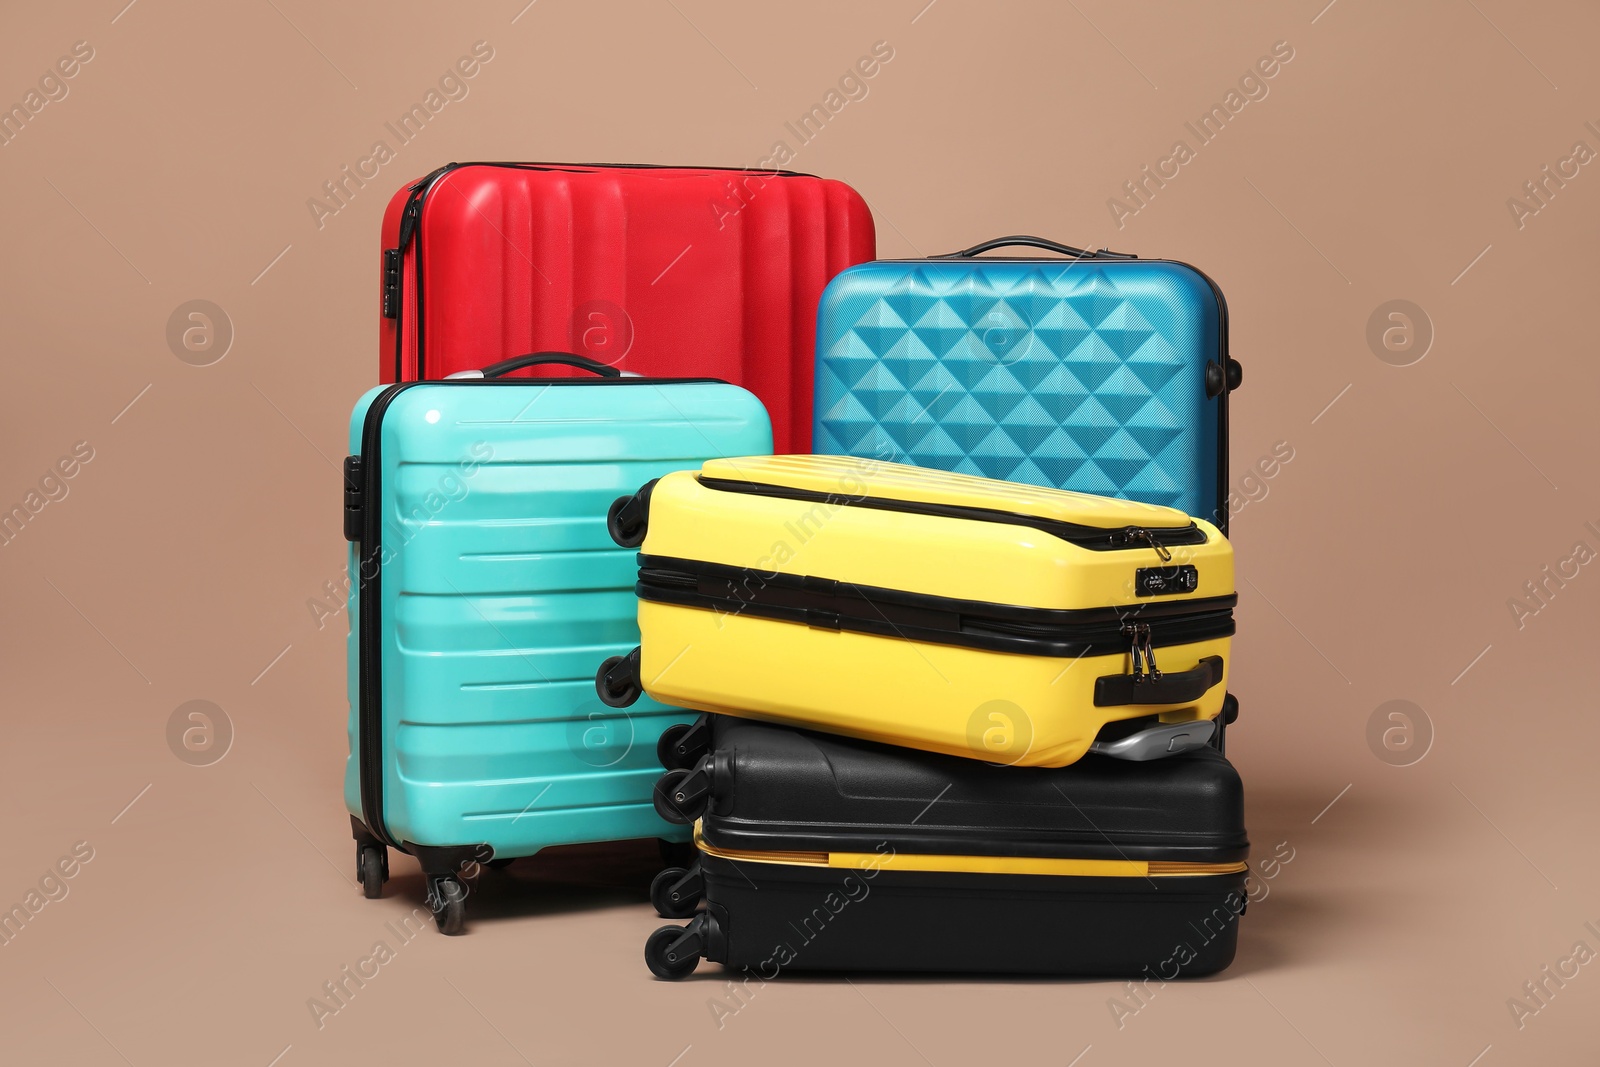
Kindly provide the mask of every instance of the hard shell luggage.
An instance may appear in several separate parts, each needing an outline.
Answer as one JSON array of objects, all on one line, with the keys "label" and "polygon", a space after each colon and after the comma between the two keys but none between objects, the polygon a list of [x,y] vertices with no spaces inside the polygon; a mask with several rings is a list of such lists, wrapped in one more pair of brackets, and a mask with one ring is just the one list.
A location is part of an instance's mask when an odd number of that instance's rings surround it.
[{"label": "hard shell luggage", "polygon": [[[1229,356],[1227,306],[1216,283],[1188,264],[1076,249],[1034,236],[1002,237],[944,257],[864,263],[839,274],[824,291],[819,312],[814,451],[874,458],[1172,506],[1228,530],[1228,393],[1241,382],[1241,366]],[[1010,246],[1034,246],[1069,258],[988,258],[981,253]]]},{"label": "hard shell luggage", "polygon": [[1208,742],[1223,706],[1235,598],[1232,548],[1215,527],[1171,508],[848,457],[785,456],[717,460],[664,477],[617,504],[611,529],[618,544],[639,545],[639,651],[603,662],[595,680],[601,700],[622,707],[642,692],[675,706],[785,722],[892,744],[1025,766],[1064,766],[1096,746],[1106,754],[1144,760]]},{"label": "hard shell luggage", "polygon": [[[427,876],[429,900],[444,933],[460,931],[467,887],[463,867],[530,856],[549,845],[652,837],[683,842],[687,835],[658,818],[651,805],[657,734],[687,714],[651,701],[620,714],[594,699],[594,661],[637,644],[633,554],[617,549],[606,534],[607,509],[622,489],[723,452],[738,455],[770,449],[770,426],[758,400],[743,389],[713,380],[627,377],[582,357],[551,353],[509,359],[473,379],[382,386],[363,395],[351,417],[344,518],[353,593],[349,645],[349,748],[344,793],[357,843],[358,871],[367,897],[380,896],[391,846],[416,856]],[[519,367],[552,362],[586,370],[590,377],[541,380],[498,377]]]},{"label": "hard shell luggage", "polygon": [[646,942],[646,962],[660,978],[682,978],[704,957],[762,982],[791,971],[834,970],[990,972],[1157,978],[1161,981],[1212,974],[1231,963],[1245,907],[1248,846],[1239,777],[1223,756],[1206,746],[1170,759],[1129,765],[1092,755],[1067,768],[1021,770],[713,715],[711,748],[694,772],[704,780],[691,809],[701,858],[694,869],[662,872],[651,894],[685,917],[703,894],[706,908],[685,927],[663,926]]},{"label": "hard shell luggage", "polygon": [[402,188],[389,203],[383,222],[379,368],[382,382],[439,378],[515,354],[548,349],[570,350],[632,372],[654,375],[712,375],[749,388],[768,406],[779,451],[809,451],[817,302],[824,285],[837,271],[875,255],[874,227],[865,201],[842,182],[784,171],[551,163],[451,163]]}]

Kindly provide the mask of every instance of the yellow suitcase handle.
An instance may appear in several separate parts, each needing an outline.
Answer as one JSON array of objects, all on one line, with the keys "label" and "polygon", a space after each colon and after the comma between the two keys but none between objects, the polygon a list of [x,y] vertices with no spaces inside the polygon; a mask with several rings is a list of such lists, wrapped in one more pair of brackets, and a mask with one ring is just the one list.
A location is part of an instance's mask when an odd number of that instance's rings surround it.
[{"label": "yellow suitcase handle", "polygon": [[1139,673],[1137,658],[1135,673],[1104,676],[1097,679],[1095,684],[1094,703],[1096,707],[1110,707],[1130,705],[1156,705],[1189,703],[1200,699],[1208,690],[1222,682],[1224,675],[1224,659],[1219,656],[1211,656],[1200,660],[1194,669],[1178,673]]}]

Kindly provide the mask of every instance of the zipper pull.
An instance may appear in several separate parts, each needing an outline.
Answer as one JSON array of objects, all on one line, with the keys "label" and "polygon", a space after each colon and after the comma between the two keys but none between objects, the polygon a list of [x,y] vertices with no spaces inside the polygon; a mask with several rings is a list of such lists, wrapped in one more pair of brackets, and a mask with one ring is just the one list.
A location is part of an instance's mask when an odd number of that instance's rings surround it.
[{"label": "zipper pull", "polygon": [[1126,543],[1130,544],[1142,541],[1149,544],[1157,553],[1162,562],[1170,562],[1172,558],[1171,552],[1159,543],[1154,532],[1150,529],[1134,526],[1128,526],[1123,532],[1123,536]]},{"label": "zipper pull", "polygon": [[1162,673],[1158,667],[1154,658],[1151,629],[1149,624],[1143,624],[1144,654],[1149,676],[1153,682],[1161,679]]},{"label": "zipper pull", "polygon": [[426,175],[411,186],[407,204],[403,212],[399,231],[398,248],[403,253],[408,246],[420,219],[423,199],[435,181],[458,166],[456,162],[451,162]]},{"label": "zipper pull", "polygon": [[420,217],[422,200],[419,193],[413,192],[409,198],[401,218],[398,237],[397,250],[403,254],[404,250],[408,247]]},{"label": "zipper pull", "polygon": [[1123,628],[1123,634],[1129,637],[1131,642],[1130,652],[1132,668],[1131,672],[1134,685],[1142,682],[1144,675],[1142,656],[1143,652],[1142,636],[1141,632],[1145,625],[1136,623]]},{"label": "zipper pull", "polygon": [[1147,623],[1136,623],[1123,628],[1123,634],[1131,639],[1132,676],[1134,684],[1140,684],[1147,675],[1153,681],[1157,681],[1163,676],[1154,659],[1151,628]]}]

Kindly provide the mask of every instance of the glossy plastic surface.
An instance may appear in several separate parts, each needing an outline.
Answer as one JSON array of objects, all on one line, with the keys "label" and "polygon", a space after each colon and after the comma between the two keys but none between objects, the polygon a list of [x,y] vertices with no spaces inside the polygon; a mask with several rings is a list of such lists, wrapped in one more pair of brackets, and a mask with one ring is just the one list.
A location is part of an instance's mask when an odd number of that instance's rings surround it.
[{"label": "glossy plastic surface", "polygon": [[[394,838],[424,845],[491,844],[499,856],[529,855],[550,844],[656,836],[683,837],[656,816],[648,798],[659,771],[654,746],[661,729],[688,716],[645,699],[624,712],[601,705],[592,686],[598,663],[636,646],[634,552],[613,545],[604,523],[612,500],[671,470],[697,466],[712,453],[743,454],[770,448],[770,426],[755,396],[724,384],[596,383],[571,379],[559,383],[462,381],[413,385],[394,396],[382,417],[378,494],[366,500],[383,513],[380,621],[352,617],[350,742],[345,791],[350,812],[361,815],[356,675],[361,627],[376,625],[382,642],[382,714],[385,817]],[[380,389],[357,404],[351,423],[351,452],[360,452],[366,411]]]},{"label": "glossy plastic surface", "polygon": [[[758,613],[644,600],[638,605],[642,639],[640,676],[645,693],[676,706],[802,725],[874,741],[1023,766],[1061,767],[1080,758],[1107,722],[1158,714],[1170,722],[1215,718],[1221,711],[1231,654],[1229,636],[1165,643],[1160,619],[1150,623],[1161,671],[1188,672],[1209,656],[1223,658],[1223,676],[1200,696],[1174,703],[1095,706],[1097,679],[1131,673],[1130,652],[1083,654],[1075,658],[1002,652],[851,630],[819,618],[816,625],[762,618]],[[752,590],[774,573],[988,604],[1059,610],[1125,608],[1128,621],[1139,622],[1138,607],[1233,595],[1233,548],[1213,525],[1197,520],[1207,542],[1173,547],[1171,560],[1196,567],[1197,583],[1190,592],[1157,597],[1137,596],[1136,572],[1167,563],[1149,544],[1114,550],[1092,550],[1027,525],[852,506],[872,480],[912,500],[922,482],[943,502],[1003,502],[1037,497],[1080,515],[1130,512],[1169,518],[1173,512],[989,482],[971,483],[939,472],[865,464],[858,482],[830,456],[714,463],[710,470],[751,482],[773,479],[838,486],[821,501],[721,490],[688,470],[663,477],[651,491],[644,555],[746,568]]]},{"label": "glossy plastic surface", "polygon": [[[817,304],[823,287],[839,270],[874,256],[875,234],[868,206],[847,184],[809,176],[677,167],[466,164],[439,177],[424,198],[416,239],[404,250],[401,319],[380,319],[379,367],[382,381],[434,379],[526,352],[568,349],[635,372],[659,376],[713,376],[747,387],[767,404],[779,451],[810,451]],[[381,247],[396,248],[407,190],[400,190],[386,212]],[[418,337],[417,258],[421,254],[421,333]],[[540,369],[533,376],[567,376],[563,369]],[[396,364],[396,324],[401,335],[400,362]]]},{"label": "glossy plastic surface", "polygon": [[1223,309],[1208,281],[1192,268],[1173,262],[978,258],[961,260],[882,261],[858,265],[838,275],[824,292],[819,315],[814,450],[870,457],[1165,505],[1220,523],[1223,429],[1220,399],[1206,395],[1205,366],[1218,359]]},{"label": "glossy plastic surface", "polygon": [[652,489],[644,554],[751,568],[753,575],[781,572],[965,600],[1056,609],[1078,609],[1226,596],[1235,593],[1233,546],[1211,524],[1197,520],[1208,541],[1171,548],[1174,561],[1197,566],[1199,584],[1189,593],[1140,598],[1133,584],[1137,569],[1163,565],[1162,556],[1146,544],[1111,551],[1088,549],[1026,525],[851,506],[849,500],[871,495],[874,483],[906,500],[922,499],[917,486],[927,483],[928,497],[941,503],[971,501],[1000,511],[1045,512],[1051,507],[1118,528],[1156,518],[1160,525],[1187,524],[1187,516],[1164,509],[1051,492],[1063,500],[1042,502],[1023,499],[1040,491],[1017,485],[974,479],[955,495],[942,472],[894,465],[867,464],[858,475],[837,469],[832,457],[794,457],[773,464],[739,460],[710,466],[711,471],[753,482],[830,485],[831,500],[813,501],[716,489],[688,470],[664,478]]},{"label": "glossy plastic surface", "polygon": [[[1232,765],[1209,749],[1150,763],[1130,764],[1090,756],[1070,768],[1020,770],[721,717],[713,725],[711,804],[700,826],[703,844],[757,858],[731,860],[707,851],[701,864],[707,908],[716,932],[704,949],[708,959],[773,978],[792,970],[967,972],[1195,977],[1220,971],[1231,962],[1246,901],[1243,862],[1248,854],[1242,785]],[[992,873],[997,869],[1078,870],[1082,874]],[[840,851],[875,857],[837,866]],[[1124,867],[1138,874],[1098,876],[1086,872]],[[1207,864],[1232,865],[1231,873],[1202,874]],[[943,856],[940,863],[918,864],[915,853]],[[968,857],[960,869],[950,870],[949,857]],[[829,866],[805,861],[827,853]]]},{"label": "glossy plastic surface", "polygon": [[711,802],[700,829],[706,843],[721,849],[774,852],[857,852],[1169,862],[1214,863],[1244,860],[1248,852],[1242,783],[1235,768],[1210,748],[1147,763],[1129,763],[1090,755],[1071,767],[1024,771],[803,730],[719,716],[713,719]]}]

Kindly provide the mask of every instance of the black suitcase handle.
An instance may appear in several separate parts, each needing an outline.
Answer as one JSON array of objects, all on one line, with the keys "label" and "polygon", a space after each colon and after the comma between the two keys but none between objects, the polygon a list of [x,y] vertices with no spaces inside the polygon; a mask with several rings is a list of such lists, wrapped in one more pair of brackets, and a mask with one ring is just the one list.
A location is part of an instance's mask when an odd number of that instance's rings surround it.
[{"label": "black suitcase handle", "polygon": [[1107,249],[1091,250],[1081,249],[1035,235],[1009,235],[995,238],[956,252],[931,258],[940,259],[971,258],[999,248],[1018,246],[1037,248],[1077,259],[1107,258],[1112,259],[1137,259],[1136,255],[1111,251]]},{"label": "black suitcase handle", "polygon": [[1197,699],[1223,680],[1224,660],[1219,655],[1201,659],[1196,668],[1183,672],[1154,675],[1119,674],[1099,677],[1095,683],[1094,706],[1099,707],[1188,703]]},{"label": "black suitcase handle", "polygon": [[518,370],[537,365],[564,365],[588,371],[600,376],[614,378],[622,376],[622,370],[578,354],[552,351],[547,351],[516,356],[488,365],[480,370],[481,377],[487,379],[500,377]]}]

